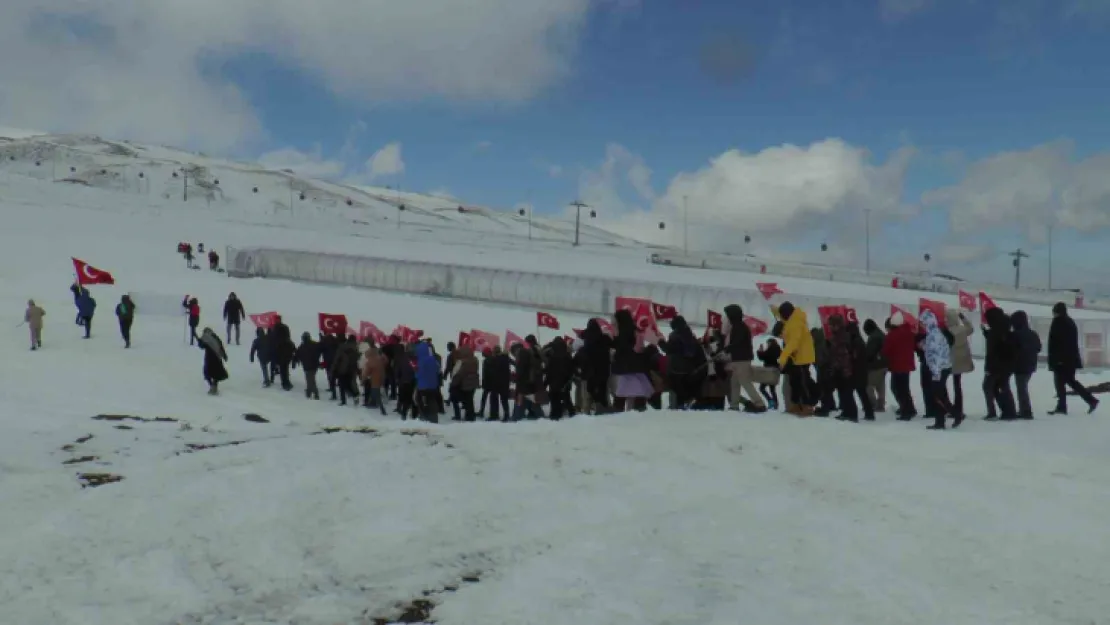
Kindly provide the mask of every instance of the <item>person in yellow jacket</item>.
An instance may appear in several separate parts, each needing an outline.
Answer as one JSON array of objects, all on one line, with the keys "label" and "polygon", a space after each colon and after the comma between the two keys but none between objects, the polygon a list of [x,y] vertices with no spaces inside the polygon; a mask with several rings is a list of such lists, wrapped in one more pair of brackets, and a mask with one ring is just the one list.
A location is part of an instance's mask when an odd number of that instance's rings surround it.
[{"label": "person in yellow jacket", "polygon": [[778,309],[779,316],[783,321],[782,339],[784,344],[779,364],[784,374],[789,378],[790,396],[787,400],[787,412],[800,416],[813,416],[815,402],[814,384],[810,375],[810,368],[815,362],[815,346],[808,325],[808,320],[804,311],[797,309],[789,302],[784,302]]}]

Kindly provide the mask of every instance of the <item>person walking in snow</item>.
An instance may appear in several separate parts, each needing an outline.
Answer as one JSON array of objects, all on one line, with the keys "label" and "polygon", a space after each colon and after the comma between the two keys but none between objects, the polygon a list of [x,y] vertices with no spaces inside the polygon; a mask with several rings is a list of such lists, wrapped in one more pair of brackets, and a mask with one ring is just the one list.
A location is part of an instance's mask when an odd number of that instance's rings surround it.
[{"label": "person walking in snow", "polygon": [[218,253],[214,250],[210,250],[207,255],[209,263],[210,271],[217,271],[219,268],[219,257]]},{"label": "person walking in snow", "polygon": [[383,416],[387,415],[386,402],[382,392],[386,373],[387,361],[378,348],[371,344],[365,354],[361,374],[366,395],[364,403],[364,407],[372,408],[377,407]]},{"label": "person walking in snow", "polygon": [[557,337],[551,342],[546,367],[546,381],[551,409],[549,417],[553,420],[560,420],[565,416],[574,417],[577,413],[571,395],[574,371],[574,360],[563,337]]},{"label": "person walking in snow", "polygon": [[237,346],[240,344],[240,326],[241,322],[246,315],[242,302],[237,297],[235,293],[231,292],[223,307],[223,318],[226,322],[227,340],[227,344],[231,345],[232,339],[232,330],[234,327],[234,341]]},{"label": "person walking in snow", "polygon": [[[725,349],[730,356],[729,373],[730,371],[729,402],[731,410],[739,410],[743,402],[747,412],[760,413],[767,411],[762,397],[758,392],[752,380],[752,363],[754,352],[751,332],[744,320],[744,314],[741,307],[735,304],[724,307],[724,324],[722,331],[725,337]],[[745,392],[748,397],[747,403],[742,399]]]},{"label": "person walking in snow", "polygon": [[[773,372],[778,372],[778,361],[781,354],[782,350],[775,338],[771,337],[762,345],[758,349],[756,355],[765,369],[769,369]],[[778,410],[779,406],[779,401],[776,384],[761,383],[759,386],[759,392],[764,398],[770,410]]]},{"label": "person walking in snow", "polygon": [[1016,361],[1016,342],[1013,335],[1011,319],[1001,308],[992,308],[985,313],[986,321],[982,329],[986,344],[983,389],[987,410],[986,420],[993,421],[998,420],[1011,421],[1018,418],[1013,394],[1009,383],[1014,373]]},{"label": "person walking in snow", "polygon": [[583,379],[594,415],[609,412],[611,404],[609,399],[610,391],[612,338],[603,331],[597,319],[590,319],[583,333],[583,347],[576,353],[577,365]]},{"label": "person walking in snow", "polygon": [[199,325],[201,310],[198,299],[194,297],[191,299],[187,294],[182,302],[182,306],[187,316],[187,321],[190,332],[190,345],[194,345],[199,339],[197,332]]},{"label": "person walking in snow", "polygon": [[951,415],[955,418],[953,428],[959,427],[963,420],[962,415],[953,414],[953,407],[949,401],[946,384],[952,368],[949,339],[940,326],[935,314],[930,310],[924,310],[919,317],[919,324],[924,333],[920,346],[923,351],[927,378],[931,386],[930,397],[935,405],[931,411],[935,421],[933,425],[926,427],[931,430],[942,430],[946,428],[946,416]]},{"label": "person walking in snow", "polygon": [[424,341],[418,341],[413,349],[416,358],[415,377],[416,405],[422,419],[437,424],[439,413],[436,396],[439,392],[441,371],[431,345]]},{"label": "person walking in snow", "polygon": [[290,329],[284,322],[281,316],[277,316],[269,334],[271,342],[271,364],[277,364],[282,390],[290,391],[293,387],[289,377],[289,373],[295,353],[296,346],[293,342]]},{"label": "person walking in snow", "polygon": [[1021,419],[1030,420],[1034,418],[1029,391],[1029,383],[1038,366],[1038,357],[1042,350],[1042,343],[1038,334],[1030,327],[1027,313],[1020,310],[1014,312],[1011,316],[1011,322],[1014,335],[1016,352],[1014,379],[1018,405],[1017,416]]},{"label": "person walking in snow", "polygon": [[125,343],[125,348],[130,348],[131,344],[131,330],[136,309],[129,295],[123,295],[115,310],[119,325],[120,333]]},{"label": "person walking in snow", "polygon": [[1067,404],[1067,388],[1071,388],[1076,394],[1088,404],[1089,413],[1094,413],[1100,402],[1076,378],[1076,372],[1084,368],[1079,347],[1079,335],[1077,325],[1068,314],[1066,305],[1061,301],[1053,306],[1053,316],[1048,339],[1048,365],[1053,374],[1057,398],[1056,408],[1049,414],[1058,415],[1066,415],[1068,411]]},{"label": "person walking in snow", "polygon": [[779,364],[783,372],[789,378],[790,394],[787,411],[797,416],[808,417],[813,416],[818,399],[814,383],[810,373],[810,367],[816,362],[815,343],[808,326],[808,320],[804,311],[795,308],[791,302],[785,302],[779,306],[779,316],[783,319],[782,337],[784,345]]},{"label": "person walking in snow", "polygon": [[256,338],[252,341],[249,356],[250,363],[258,362],[262,371],[263,381],[263,388],[269,388],[272,384],[271,366],[272,354],[271,341],[266,329],[262,328],[256,328]]},{"label": "person walking in snow", "polygon": [[416,385],[415,346],[407,346],[402,343],[394,343],[397,347],[394,363],[396,384],[398,384],[396,412],[401,415],[402,420],[407,420],[410,412],[414,420],[419,414],[415,399]]},{"label": "person walking in snow", "polygon": [[84,339],[89,339],[91,336],[91,326],[96,307],[96,302],[87,288],[79,287],[76,303],[78,310],[79,325],[83,326],[85,331]]},{"label": "person walking in snow", "polygon": [[847,324],[842,315],[832,315],[828,321],[830,331],[827,350],[828,360],[826,375],[829,386],[835,389],[841,412],[837,420],[858,422],[858,409],[854,398],[855,380],[857,375],[852,350],[852,343]]},{"label": "person walking in snow", "polygon": [[224,346],[219,337],[209,328],[205,328],[197,341],[197,346],[204,351],[203,376],[209,387],[208,395],[218,395],[218,389],[219,383],[228,379],[228,373],[224,364],[228,359]]},{"label": "person walking in snow", "polygon": [[453,421],[459,421],[464,419],[469,422],[475,421],[476,416],[474,404],[475,391],[480,387],[479,363],[473,352],[472,348],[464,345],[452,350],[449,358],[453,363],[453,368],[446,373],[450,376],[450,397],[454,414]]},{"label": "person walking in snow", "polygon": [[866,390],[874,411],[879,413],[886,412],[886,386],[887,364],[882,352],[885,335],[876,323],[871,318],[864,322],[863,329],[866,336],[865,347],[865,355],[867,370]]},{"label": "person walking in snow", "polygon": [[916,370],[915,353],[916,335],[900,312],[895,312],[888,321],[889,327],[883,343],[882,354],[889,368],[891,391],[898,405],[897,416],[898,420],[909,421],[918,415],[911,390],[910,375]]},{"label": "person walking in snow", "polygon": [[321,349],[322,359],[331,400],[335,402],[338,398],[333,365],[340,345],[338,336],[330,334],[321,334],[319,342]]},{"label": "person walking in snow", "polygon": [[970,345],[970,338],[974,332],[974,328],[961,311],[948,308],[945,312],[948,330],[952,337],[951,353],[953,392],[952,403],[954,416],[965,417],[962,383],[962,376],[973,372],[975,368]]},{"label": "person walking in snow", "polygon": [[191,269],[195,268],[193,263],[194,259],[193,248],[191,244],[186,244],[184,255],[187,264],[187,268]]},{"label": "person walking in snow", "polygon": [[339,406],[347,406],[347,397],[351,397],[355,406],[357,407],[359,393],[357,387],[356,376],[358,369],[359,354],[356,339],[353,335],[349,335],[338,347],[334,363],[332,363],[332,373],[339,391]]},{"label": "person walking in snow", "polygon": [[310,332],[304,332],[301,337],[302,343],[297,347],[293,364],[293,369],[299,364],[303,370],[306,384],[304,397],[316,400],[320,399],[316,378],[321,358],[321,347],[319,343],[313,340]]},{"label": "person walking in snow", "polygon": [[510,358],[498,344],[492,350],[483,367],[482,378],[483,385],[489,392],[489,421],[510,420],[511,416],[509,405],[509,399],[511,395],[512,377],[512,364]]},{"label": "person walking in snow", "polygon": [[46,313],[43,308],[39,307],[34,300],[28,300],[24,321],[28,325],[30,336],[31,346],[31,350],[35,351],[42,346],[42,339],[43,319]]}]

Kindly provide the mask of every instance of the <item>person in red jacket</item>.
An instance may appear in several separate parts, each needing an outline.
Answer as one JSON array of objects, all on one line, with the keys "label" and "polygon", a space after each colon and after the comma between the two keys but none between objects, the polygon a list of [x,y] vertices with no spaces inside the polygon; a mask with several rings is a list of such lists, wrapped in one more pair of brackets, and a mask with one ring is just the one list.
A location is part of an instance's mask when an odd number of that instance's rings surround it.
[{"label": "person in red jacket", "polygon": [[898,405],[898,420],[908,421],[918,416],[910,388],[910,376],[916,369],[916,336],[914,331],[898,311],[888,320],[888,332],[883,344],[882,353],[888,364],[888,369],[891,375],[891,390]]}]

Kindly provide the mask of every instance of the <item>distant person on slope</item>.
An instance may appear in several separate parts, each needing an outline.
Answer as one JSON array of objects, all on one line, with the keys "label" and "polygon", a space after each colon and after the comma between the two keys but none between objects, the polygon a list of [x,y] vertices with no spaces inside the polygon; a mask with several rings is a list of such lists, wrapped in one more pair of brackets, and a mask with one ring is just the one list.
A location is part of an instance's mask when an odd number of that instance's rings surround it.
[{"label": "distant person on slope", "polygon": [[1025,311],[1017,310],[1010,316],[1016,345],[1015,372],[1014,379],[1018,405],[1017,416],[1021,419],[1030,420],[1034,419],[1029,390],[1029,384],[1038,367],[1038,357],[1042,350],[1042,343],[1038,334],[1030,327],[1028,316]]},{"label": "distant person on slope", "polygon": [[339,346],[336,353],[335,360],[332,364],[332,372],[339,390],[339,406],[347,406],[347,397],[351,397],[355,406],[357,407],[359,394],[356,379],[358,368],[359,354],[356,339],[353,335],[349,335]]},{"label": "distant person on slope", "polygon": [[214,250],[209,250],[208,255],[209,266],[211,271],[215,271],[219,269],[219,257],[218,253]]},{"label": "distant person on slope", "polygon": [[975,368],[970,345],[970,338],[974,332],[974,328],[961,311],[949,309],[945,312],[948,329],[953,339],[951,350],[953,390],[953,416],[965,417],[962,383],[962,376],[972,372]]},{"label": "distant person on slope", "polygon": [[439,393],[441,372],[431,345],[424,341],[418,341],[413,349],[416,359],[415,377],[416,403],[421,419],[434,423],[438,423],[439,408],[436,395]]},{"label": "distant person on slope", "polygon": [[201,310],[198,299],[189,297],[187,294],[182,303],[183,308],[188,316],[188,325],[190,329],[190,346],[200,339],[197,334],[197,329],[199,325]]},{"label": "distant person on slope", "polygon": [[[754,352],[751,332],[744,320],[744,314],[740,306],[734,304],[724,307],[725,320],[722,330],[725,337],[724,348],[730,356],[729,403],[731,410],[739,410],[743,403],[747,412],[762,413],[767,409],[762,397],[758,392],[752,380],[752,363]],[[748,394],[748,403],[742,402],[744,393]]]},{"label": "distant person on slope", "polygon": [[363,406],[370,408],[377,407],[383,416],[387,415],[386,400],[382,393],[382,389],[385,380],[387,365],[387,360],[375,346],[371,344],[365,354],[361,375],[363,382],[365,394]]},{"label": "distant person on slope", "polygon": [[31,350],[34,351],[42,346],[42,339],[43,319],[46,313],[43,308],[39,307],[34,300],[29,300],[25,314],[24,322],[28,325],[29,329],[31,345]]},{"label": "distant person on slope", "polygon": [[234,327],[234,341],[237,346],[240,344],[240,324],[246,314],[242,303],[234,292],[231,292],[223,307],[223,317],[226,322],[227,338],[227,342],[229,346],[232,341],[232,330]]},{"label": "distant person on slope", "polygon": [[224,364],[228,359],[222,341],[210,328],[205,328],[197,342],[197,346],[205,352],[203,370],[204,379],[209,385],[208,395],[218,395],[218,384],[228,378],[228,373]]},{"label": "distant person on slope", "polygon": [[865,355],[867,366],[867,373],[866,390],[874,411],[881,413],[886,411],[886,386],[887,364],[882,352],[885,338],[885,334],[871,318],[863,323],[863,329],[866,336]]},{"label": "distant person on slope", "polygon": [[947,379],[951,373],[951,347],[949,339],[940,326],[934,313],[930,310],[924,310],[919,317],[920,326],[924,333],[924,337],[921,342],[924,357],[927,382],[932,386],[930,396],[934,405],[930,413],[935,419],[934,424],[926,428],[932,430],[942,430],[946,428],[945,419],[950,414],[955,417],[954,428],[959,426],[963,419],[961,415],[954,415],[952,406],[949,402],[946,385]]},{"label": "distant person on slope", "polygon": [[897,416],[898,420],[909,421],[918,415],[910,387],[910,375],[916,370],[915,353],[916,336],[912,328],[908,325],[901,312],[895,312],[888,321],[889,328],[883,343],[882,354],[889,368],[891,391],[898,405]]},{"label": "distant person on slope", "polygon": [[131,329],[136,309],[129,295],[123,295],[119,303],[115,309],[115,313],[118,319],[121,336],[125,343],[125,348],[130,348],[131,344]]},{"label": "distant person on slope", "polygon": [[91,335],[91,325],[95,311],[96,305],[96,301],[91,295],[90,291],[86,288],[75,285],[78,290],[75,293],[78,312],[78,325],[83,326],[85,330],[84,339],[89,339]]},{"label": "distant person on slope", "polygon": [[301,335],[302,342],[297,348],[293,364],[293,369],[299,364],[303,370],[306,382],[305,397],[316,400],[320,399],[316,378],[321,358],[321,347],[319,343],[313,340],[310,332],[306,332]]},{"label": "distant person on slope", "polygon": [[985,313],[986,323],[982,329],[986,344],[983,389],[988,413],[986,419],[991,421],[998,420],[1011,421],[1017,419],[1017,412],[1010,382],[1015,370],[1016,360],[1016,342],[1012,329],[1012,319],[1000,308],[992,308]]},{"label": "distant person on slope", "polygon": [[1089,412],[1094,412],[1100,402],[1083,385],[1076,380],[1076,372],[1084,367],[1079,348],[1078,326],[1068,314],[1066,305],[1061,302],[1054,305],[1048,341],[1048,366],[1053,373],[1057,397],[1057,406],[1050,414],[1067,415],[1067,397],[1066,393],[1068,386],[1088,404]]},{"label": "distant person on slope", "polygon": [[287,391],[292,390],[293,386],[289,378],[289,372],[294,356],[296,346],[291,337],[291,332],[289,328],[284,322],[281,316],[277,316],[269,336],[271,340],[272,358],[277,364],[282,390]]}]

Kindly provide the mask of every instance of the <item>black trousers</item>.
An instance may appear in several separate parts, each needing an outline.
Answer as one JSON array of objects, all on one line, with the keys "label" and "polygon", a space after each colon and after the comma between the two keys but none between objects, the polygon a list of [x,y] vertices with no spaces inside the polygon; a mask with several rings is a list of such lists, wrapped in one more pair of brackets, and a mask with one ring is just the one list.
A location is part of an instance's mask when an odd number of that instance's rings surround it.
[{"label": "black trousers", "polygon": [[305,368],[303,372],[304,374],[306,387],[305,388],[305,396],[319,399],[319,392],[316,379],[318,369],[314,368]]},{"label": "black trousers", "polygon": [[934,396],[934,392],[935,386],[932,379],[932,375],[927,366],[922,363],[919,367],[919,383],[922,390],[922,394],[925,412],[925,417],[934,417],[938,416],[937,411],[939,408]]},{"label": "black trousers", "polygon": [[676,406],[680,409],[697,399],[706,375],[706,369],[703,368],[697,371],[688,373],[668,373],[668,382],[675,399]]},{"label": "black trousers", "polygon": [[494,390],[489,390],[489,406],[490,414],[489,419],[496,420],[500,418],[507,420],[511,418],[511,414],[509,404],[508,393]]},{"label": "black trousers", "polygon": [[891,391],[898,406],[898,412],[900,417],[911,417],[917,415],[917,411],[910,388],[910,373],[891,373],[890,377]]},{"label": "black trousers", "polygon": [[994,374],[987,372],[984,378],[983,385],[984,398],[986,402],[988,419],[1000,416],[1010,418],[1016,417],[1017,413],[1014,396],[1010,384],[1011,374]]},{"label": "black trousers", "polygon": [[421,419],[433,423],[439,423],[439,406],[442,400],[441,392],[437,389],[416,391],[415,402]]},{"label": "black trousers", "polygon": [[789,379],[791,394],[790,400],[793,405],[812,407],[818,405],[816,385],[810,374],[810,366],[803,365],[788,364],[784,370]]},{"label": "black trousers", "polygon": [[1053,371],[1054,381],[1057,397],[1057,412],[1067,413],[1067,389],[1070,388],[1082,399],[1089,405],[1093,405],[1096,401],[1095,397],[1080,383],[1076,380],[1076,371],[1073,369],[1057,369]]},{"label": "black trousers", "polygon": [[282,388],[286,390],[292,388],[292,384],[290,380],[290,362],[286,361],[282,361],[277,365],[279,366],[278,371],[280,377]]},{"label": "black trousers", "polygon": [[570,383],[566,386],[561,388],[553,388],[549,389],[550,413],[551,420],[559,420],[566,416],[574,417],[577,413],[571,396]]},{"label": "black trousers", "polygon": [[609,395],[609,376],[603,377],[594,377],[587,380],[587,393],[590,397],[595,407],[595,410],[601,411],[608,410],[610,406]]},{"label": "black trousers", "polygon": [[475,390],[465,390],[456,388],[451,390],[451,402],[454,413],[454,420],[460,420],[465,417],[466,421],[475,421],[475,411],[474,402]]},{"label": "black trousers", "polygon": [[417,418],[419,415],[417,407],[415,403],[415,387],[414,383],[404,383],[399,385],[397,409],[403,419],[407,419],[410,413],[413,418]]},{"label": "black trousers", "polygon": [[81,324],[85,330],[85,338],[89,338],[91,334],[91,325],[93,317],[91,316],[81,316]]},{"label": "black trousers", "polygon": [[129,348],[131,341],[131,332],[132,320],[128,319],[128,320],[121,318],[119,321],[119,325],[121,336],[125,342],[125,346]]},{"label": "black trousers", "polygon": [[234,341],[236,345],[240,344],[240,321],[229,321],[227,324],[227,343],[230,345],[232,341],[232,330],[234,327]]}]

